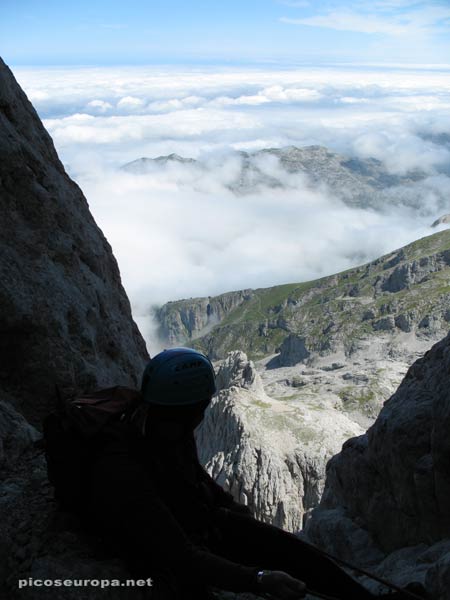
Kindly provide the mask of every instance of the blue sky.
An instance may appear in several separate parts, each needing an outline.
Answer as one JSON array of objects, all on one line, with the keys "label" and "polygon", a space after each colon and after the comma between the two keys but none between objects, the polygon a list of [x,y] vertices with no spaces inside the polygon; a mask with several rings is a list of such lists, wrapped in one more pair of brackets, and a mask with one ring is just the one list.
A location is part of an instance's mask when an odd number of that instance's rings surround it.
[{"label": "blue sky", "polygon": [[95,64],[99,65],[168,63],[189,64],[239,64],[260,63],[291,64],[331,62],[422,63],[450,63],[450,1],[380,0],[364,1],[242,0],[229,0],[222,2],[207,0],[167,0],[163,1],[133,0],[80,0],[71,3],[58,0],[2,0],[0,25],[1,55],[10,65]]}]

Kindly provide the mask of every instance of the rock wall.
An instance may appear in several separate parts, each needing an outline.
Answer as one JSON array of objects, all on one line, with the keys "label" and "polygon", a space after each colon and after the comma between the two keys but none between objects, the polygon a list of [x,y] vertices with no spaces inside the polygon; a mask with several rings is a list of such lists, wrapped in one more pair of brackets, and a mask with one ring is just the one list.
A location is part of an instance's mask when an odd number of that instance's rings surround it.
[{"label": "rock wall", "polygon": [[147,354],[144,342],[131,316],[130,304],[122,286],[118,267],[110,246],[92,217],[86,200],[78,186],[68,177],[38,116],[6,65],[0,60],[0,216],[2,224],[0,247],[0,388],[10,395],[16,406],[34,423],[38,423],[54,400],[56,383],[63,391],[75,391],[118,383],[135,386],[139,380]]},{"label": "rock wall", "polygon": [[200,298],[170,302],[166,304],[157,311],[156,317],[160,325],[159,334],[170,345],[181,345],[208,333],[213,327],[221,322],[228,314],[254,295],[252,290],[243,290],[236,292],[229,292],[216,297]]},{"label": "rock wall", "polygon": [[342,452],[333,458],[328,465],[326,486],[320,506],[313,514],[306,529],[310,539],[335,551],[339,551],[339,532],[347,531],[347,557],[357,561],[361,558],[352,544],[357,536],[365,535],[373,540],[366,546],[387,556],[379,568],[383,572],[396,576],[403,571],[398,566],[402,561],[425,582],[434,598],[450,598],[450,440],[448,433],[450,429],[450,334],[439,342],[410,368],[398,390],[386,403],[376,421],[366,434],[349,440],[344,445]]},{"label": "rock wall", "polygon": [[[101,550],[97,541],[84,534],[72,517],[57,510],[47,478],[44,455],[39,443],[40,433],[23,415],[38,427],[55,400],[55,383],[63,394],[111,384],[137,385],[147,356],[145,344],[132,318],[130,304],[122,286],[118,267],[109,244],[96,224],[80,189],[66,174],[49,137],[36,113],[5,64],[0,59],[0,215],[2,226],[0,245],[0,592],[1,598],[74,600],[81,597],[79,588],[18,588],[18,579],[39,578],[111,578],[126,579],[128,575],[122,564]],[[102,590],[101,598],[120,599],[139,598],[138,590],[116,590]],[[93,590],[84,590],[92,599],[99,594]]]}]

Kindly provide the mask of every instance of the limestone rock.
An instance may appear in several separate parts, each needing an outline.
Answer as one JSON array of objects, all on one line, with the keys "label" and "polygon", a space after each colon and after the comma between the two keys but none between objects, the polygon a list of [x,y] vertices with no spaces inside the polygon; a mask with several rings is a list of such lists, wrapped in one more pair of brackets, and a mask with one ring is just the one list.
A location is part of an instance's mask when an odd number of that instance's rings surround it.
[{"label": "limestone rock", "polygon": [[227,357],[218,371],[219,392],[207,410],[204,421],[196,431],[200,460],[215,479],[233,494],[236,500],[249,506],[257,518],[292,531],[299,531],[303,526],[305,514],[318,504],[323,488],[326,462],[340,447],[351,432],[362,432],[361,428],[344,414],[329,406],[318,409],[314,402],[295,401],[291,402],[276,400],[265,393],[259,375],[243,353],[235,352]]},{"label": "limestone rock", "polygon": [[[91,215],[86,200],[77,185],[67,176],[50,139],[36,113],[5,64],[0,59],[0,212],[2,227],[0,246],[0,483],[0,597],[35,600],[47,598],[74,600],[81,597],[79,588],[18,588],[18,579],[39,578],[127,578],[128,574],[123,565],[100,549],[98,541],[84,534],[70,516],[56,510],[52,489],[48,483],[43,450],[35,443],[40,435],[21,413],[37,425],[53,405],[56,383],[63,394],[113,384],[132,385],[138,383],[147,354],[144,342],[131,316],[130,305],[121,283],[119,271],[110,247]],[[138,589],[102,590],[101,597],[124,600],[139,597]],[[89,588],[84,593],[94,597]]]},{"label": "limestone rock", "polygon": [[171,155],[160,156],[154,159],[144,157],[135,160],[122,166],[121,170],[131,173],[140,175],[153,172],[157,167],[183,164],[195,165],[197,162],[195,159],[182,157],[175,153],[169,154]]},{"label": "limestone rock", "polygon": [[[156,312],[156,317],[160,324],[159,335],[170,345],[180,345],[207,334],[214,327],[219,324],[228,314],[254,295],[252,290],[243,290],[238,292],[231,292],[212,298],[201,298],[167,303]],[[208,353],[214,358],[214,352]]]},{"label": "limestone rock", "polygon": [[240,351],[230,352],[226,360],[222,362],[218,371],[216,378],[216,382],[217,392],[233,387],[241,388],[264,394],[263,385],[261,379],[256,370],[253,362],[248,360],[246,354]]},{"label": "limestone rock", "polygon": [[395,326],[395,322],[394,317],[390,316],[388,317],[384,317],[375,322],[373,325],[374,330],[379,331],[383,331],[381,330],[388,331],[393,330]]},{"label": "limestone rock", "polygon": [[424,280],[430,274],[441,270],[446,266],[450,265],[450,252],[446,250],[436,255],[423,257],[410,263],[405,263],[398,266],[393,271],[383,282],[381,286],[382,290],[394,293],[400,291]]},{"label": "limestone rock", "polygon": [[[324,526],[329,525],[326,544],[329,550],[338,551],[338,536],[343,519],[350,519],[357,528],[373,539],[372,549],[384,552],[389,557],[378,567],[381,572],[388,573],[387,564],[397,555],[414,571],[420,572],[429,589],[436,590],[436,598],[449,598],[444,582],[448,579],[448,555],[450,547],[450,443],[448,433],[450,426],[450,407],[448,391],[450,384],[450,334],[412,365],[396,393],[386,403],[373,426],[364,435],[348,440],[344,445],[341,453],[334,457],[328,465],[326,487],[319,507],[308,522],[307,532],[311,540],[322,543]],[[358,561],[358,554],[355,550],[352,559]],[[330,521],[330,510],[336,518]],[[407,549],[419,547],[420,552]]]},{"label": "limestone rock", "polygon": [[2,332],[0,347],[0,388],[13,397],[23,413],[37,424],[54,400],[56,383],[63,390],[77,391],[112,384],[134,385],[138,383],[147,354],[144,342],[131,317],[130,305],[121,283],[119,271],[110,246],[90,213],[88,205],[81,191],[65,172],[50,138],[33,108],[6,65],[0,59],[0,214],[2,225],[0,248],[0,325]]}]

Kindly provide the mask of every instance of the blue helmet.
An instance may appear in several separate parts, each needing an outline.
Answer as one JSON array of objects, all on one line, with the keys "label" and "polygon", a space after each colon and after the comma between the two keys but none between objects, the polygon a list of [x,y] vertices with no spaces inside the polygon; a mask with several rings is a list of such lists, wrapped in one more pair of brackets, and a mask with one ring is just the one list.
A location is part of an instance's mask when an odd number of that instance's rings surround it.
[{"label": "blue helmet", "polygon": [[216,391],[214,370],[209,358],[194,349],[181,347],[162,351],[149,361],[143,373],[141,390],[144,401],[152,405],[167,406],[190,406],[204,402],[212,397]]}]

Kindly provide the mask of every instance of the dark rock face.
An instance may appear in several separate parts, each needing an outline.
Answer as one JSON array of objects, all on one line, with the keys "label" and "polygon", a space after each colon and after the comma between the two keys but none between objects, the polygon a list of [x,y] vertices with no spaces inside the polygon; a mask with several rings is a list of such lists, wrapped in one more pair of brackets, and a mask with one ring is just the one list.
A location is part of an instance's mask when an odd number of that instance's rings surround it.
[{"label": "dark rock face", "polygon": [[[320,544],[324,541],[324,532],[327,527],[328,545],[334,547],[333,536],[326,524],[331,510],[335,515],[334,526],[335,534],[348,518],[355,530],[366,532],[373,541],[373,547],[406,560],[407,549],[412,557],[416,552],[416,568],[420,570],[435,598],[450,598],[450,589],[444,586],[450,572],[450,557],[448,553],[450,541],[450,399],[450,334],[412,365],[396,393],[386,403],[374,425],[362,436],[348,440],[340,453],[328,463],[326,485],[320,506],[313,516],[308,526],[309,537]],[[348,527],[348,549],[356,537]],[[434,558],[427,563],[423,557],[425,551]],[[358,560],[358,556],[349,554],[349,558]]]},{"label": "dark rock face", "polygon": [[0,211],[2,226],[0,245],[0,388],[12,396],[20,410],[36,424],[53,401],[55,383],[65,390],[80,390],[113,384],[137,385],[147,354],[144,341],[132,319],[130,305],[121,283],[119,271],[110,246],[90,214],[88,205],[80,189],[66,174],[50,138],[33,108],[6,65],[0,59]]},{"label": "dark rock face", "polygon": [[412,329],[413,319],[411,315],[402,313],[395,317],[395,326],[401,330],[405,332],[410,332]]},{"label": "dark rock face", "polygon": [[[81,190],[66,174],[49,137],[33,108],[4,63],[0,59],[0,211],[2,226],[0,245],[0,592],[0,598],[51,598],[68,600],[99,595],[95,589],[81,588],[18,588],[18,579],[63,579],[75,577],[83,579],[117,578],[123,580],[130,576],[121,562],[103,551],[97,540],[87,536],[73,518],[58,511],[48,482],[43,451],[35,442],[40,438],[39,431],[27,422],[24,415],[37,425],[52,406],[57,383],[63,392],[80,392],[85,389],[114,384],[137,385],[147,356],[144,342],[131,316],[130,305],[121,283],[118,267],[108,243],[95,223]],[[141,590],[110,589],[100,596],[112,599],[141,598]]]},{"label": "dark rock face", "polygon": [[394,329],[395,325],[394,318],[391,316],[387,317],[385,317],[375,322],[373,325],[374,330],[379,331],[389,331]]},{"label": "dark rock face", "polygon": [[[373,427],[363,437],[349,440],[341,453],[331,462],[324,504],[344,501],[350,511],[360,515],[382,547],[389,550],[422,542],[431,543],[450,536],[450,440],[448,433],[450,426],[449,376],[450,370],[450,335],[435,346],[411,367],[398,390],[385,405]],[[351,477],[353,482],[359,479],[360,485],[346,486],[346,477]],[[337,475],[341,483],[337,486]]]}]

